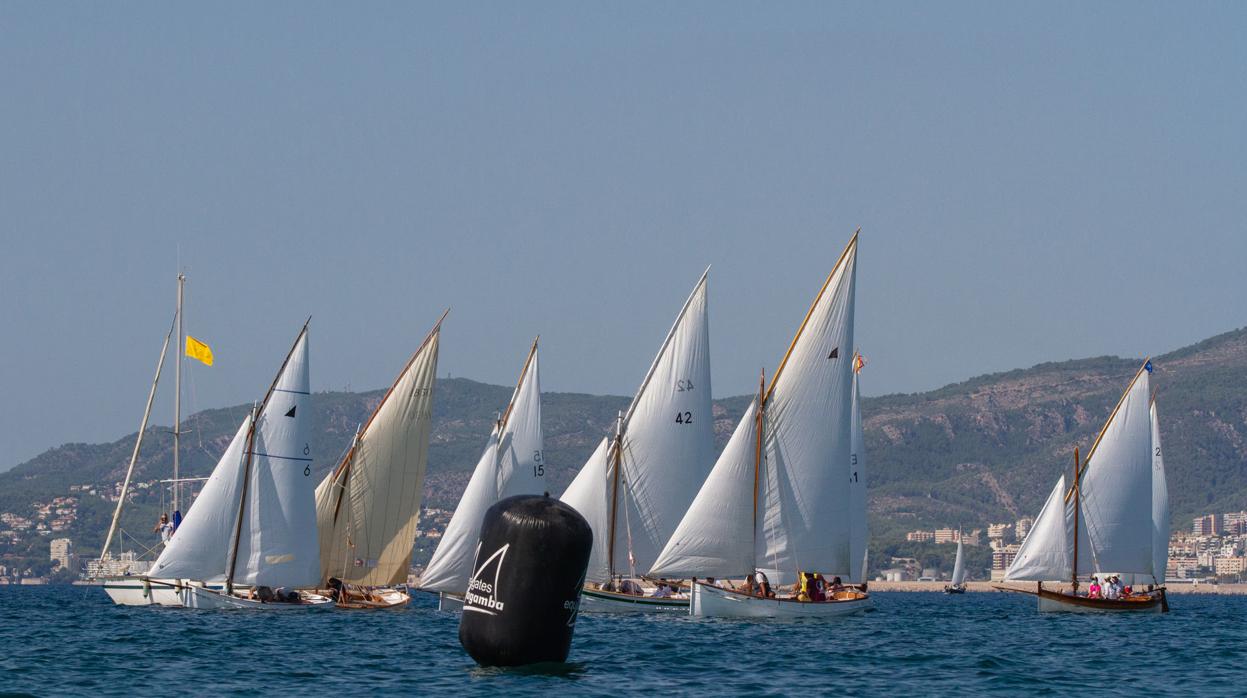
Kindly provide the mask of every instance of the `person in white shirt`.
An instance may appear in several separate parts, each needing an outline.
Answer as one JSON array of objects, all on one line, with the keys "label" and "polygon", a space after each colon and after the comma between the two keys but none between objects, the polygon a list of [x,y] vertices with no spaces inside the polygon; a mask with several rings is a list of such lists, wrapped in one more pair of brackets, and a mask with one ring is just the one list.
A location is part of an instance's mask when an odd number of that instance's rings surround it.
[{"label": "person in white shirt", "polygon": [[1117,576],[1110,577],[1110,579],[1105,591],[1105,598],[1112,600],[1119,599],[1122,591],[1122,586]]},{"label": "person in white shirt", "polygon": [[159,532],[162,544],[167,545],[175,529],[170,521],[167,513],[162,513],[159,520],[158,524],[154,527],[153,532]]}]

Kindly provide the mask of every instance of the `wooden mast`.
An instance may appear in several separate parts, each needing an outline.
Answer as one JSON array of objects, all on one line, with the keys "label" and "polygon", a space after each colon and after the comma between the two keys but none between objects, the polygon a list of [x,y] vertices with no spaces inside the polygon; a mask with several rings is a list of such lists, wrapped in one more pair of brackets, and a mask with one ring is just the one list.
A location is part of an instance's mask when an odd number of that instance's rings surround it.
[{"label": "wooden mast", "polygon": [[175,515],[180,511],[180,453],[181,418],[181,370],[183,361],[184,343],[183,302],[184,293],[185,275],[180,272],[177,277],[177,296],[176,319],[178,340],[175,352],[175,386],[173,440],[173,477],[172,508]]},{"label": "wooden mast", "polygon": [[[763,367],[760,377],[758,399],[758,405],[755,428],[757,433],[755,447],[755,462],[753,496],[753,551],[756,556],[757,549],[758,507],[760,476],[760,468],[762,456],[764,421],[763,417],[765,400],[767,395],[765,377],[765,371]],[[757,571],[756,558],[753,573]],[[750,583],[754,581],[751,576]]]},{"label": "wooden mast", "polygon": [[608,578],[613,581],[615,575],[614,558],[617,518],[619,483],[620,479],[623,423],[624,419],[621,411],[617,416],[617,427],[614,448],[611,508],[608,542]]},{"label": "wooden mast", "polygon": [[523,384],[537,350],[540,337],[539,334],[534,340],[531,346],[529,354],[523,366],[511,399],[508,404],[504,413],[502,413],[498,420],[499,433],[507,423],[520,389]]}]

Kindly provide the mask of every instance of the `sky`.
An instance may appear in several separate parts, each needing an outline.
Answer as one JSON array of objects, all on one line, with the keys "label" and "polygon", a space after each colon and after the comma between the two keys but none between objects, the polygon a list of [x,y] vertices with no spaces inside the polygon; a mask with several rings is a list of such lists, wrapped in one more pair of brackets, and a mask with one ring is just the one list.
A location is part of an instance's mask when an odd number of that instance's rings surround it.
[{"label": "sky", "polygon": [[[512,385],[533,336],[539,334],[545,391],[632,394],[690,289],[708,264],[713,394],[750,393],[761,367],[774,370],[811,300],[855,229],[861,227],[855,341],[871,362],[862,378],[866,394],[921,391],[989,372],[1084,356],[1158,354],[1243,325],[1247,248],[1247,5],[1240,3],[668,3],[11,2],[0,9],[0,470],[62,443],[112,440],[137,428],[161,341],[172,317],[176,273],[186,271],[186,331],[214,347],[216,366],[186,365],[184,412],[259,400],[305,318],[310,315],[313,389],[375,389],[387,385],[447,306],[438,374]],[[157,403],[155,423],[169,424],[171,380]]]}]

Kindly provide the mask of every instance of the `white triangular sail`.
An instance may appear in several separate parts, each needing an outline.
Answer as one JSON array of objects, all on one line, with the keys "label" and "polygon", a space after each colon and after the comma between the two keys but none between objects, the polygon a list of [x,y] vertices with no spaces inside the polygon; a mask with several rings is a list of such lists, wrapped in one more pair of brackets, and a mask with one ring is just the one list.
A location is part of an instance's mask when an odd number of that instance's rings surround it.
[{"label": "white triangular sail", "polygon": [[1070,561],[1071,556],[1070,533],[1067,528],[1069,506],[1065,504],[1066,480],[1062,474],[1051,492],[1005,575],[1006,581],[1034,581],[1067,580],[1071,578]]},{"label": "white triangular sail", "polygon": [[757,458],[757,399],[749,406],[711,472],[669,541],[659,556],[651,572],[655,575],[674,578],[742,576],[754,571],[756,563],[753,511],[755,491],[754,474]]},{"label": "white triangular sail", "polygon": [[849,486],[850,510],[850,562],[851,566],[848,578],[850,583],[859,584],[865,581],[867,548],[869,536],[867,518],[867,475],[865,445],[860,409],[859,374],[855,373],[852,384],[852,423]]},{"label": "white triangular sail", "polygon": [[965,580],[964,543],[959,533],[958,544],[956,554],[953,573],[952,572],[951,584],[954,586],[959,586],[963,584]]},{"label": "white triangular sail", "polygon": [[856,255],[856,235],[821,290],[772,382],[764,406],[764,469],[769,474],[765,496],[759,496],[759,533],[768,543],[757,564],[776,573],[771,582],[782,584],[794,581],[797,571],[817,571],[827,575],[850,576],[850,509],[848,481],[850,472],[851,430],[850,426]]},{"label": "white triangular sail", "polygon": [[259,413],[252,434],[248,482],[244,496],[244,507],[234,563],[233,582],[245,585],[312,587],[320,582],[320,570],[315,501],[315,483],[311,476],[314,455],[310,448],[308,402],[310,392],[307,332],[304,328]]},{"label": "white triangular sail", "polygon": [[426,470],[440,333],[440,320],[384,397],[342,462],[316,488],[317,523],[320,535],[318,575],[324,580],[334,576],[348,583],[373,586],[398,584],[406,581],[418,520]]},{"label": "white triangular sail", "polygon": [[486,448],[473,472],[467,487],[433,555],[421,576],[421,588],[440,592],[460,594],[466,591],[484,514],[487,509],[503,498],[521,494],[538,494],[545,491],[547,477],[543,448],[539,368],[535,342],[506,413],[492,431]]},{"label": "white triangular sail", "polygon": [[181,525],[161,553],[149,573],[152,577],[191,579],[218,583],[225,578],[228,553],[237,522],[239,501],[246,457],[246,444],[251,427],[251,414],[245,418],[187,513]]},{"label": "white triangular sail", "polygon": [[1090,545],[1090,569],[1085,564],[1083,550],[1079,550],[1079,574],[1092,572],[1151,575],[1153,566],[1152,470],[1153,466],[1148,370],[1140,369],[1087,457],[1080,485],[1079,502]]},{"label": "white triangular sail", "polygon": [[1154,400],[1150,407],[1153,464],[1152,477],[1153,563],[1154,582],[1164,583],[1168,560],[1168,547],[1170,536],[1170,520],[1169,501],[1157,409]]},{"label": "white triangular sail", "polygon": [[590,559],[585,580],[601,584],[610,580],[610,566],[607,553],[609,545],[611,467],[610,458],[611,440],[604,437],[560,499],[570,505],[580,513],[590,525],[593,535]]},{"label": "white triangular sail", "polygon": [[[850,531],[851,391],[854,297],[857,239],[855,235],[820,291],[779,368],[763,403],[762,440],[763,461],[758,462],[755,420],[748,413],[661,556],[654,573],[722,576],[747,574],[760,567],[775,585],[793,581],[798,571],[815,571],[829,575],[850,576]],[[746,443],[751,432],[754,444]]]},{"label": "white triangular sail", "polygon": [[[612,568],[618,573],[648,572],[707,476],[713,462],[714,440],[710,371],[707,296],[707,275],[703,275],[689,296],[622,421],[622,433],[608,456],[609,467],[620,464],[620,477],[615,479],[613,469],[603,481],[585,467],[581,473],[609,489],[605,497],[583,483],[574,482],[562,499],[580,511],[602,500],[613,502],[614,511],[608,510],[606,544],[615,551]],[[612,494],[617,482],[619,491]]]}]

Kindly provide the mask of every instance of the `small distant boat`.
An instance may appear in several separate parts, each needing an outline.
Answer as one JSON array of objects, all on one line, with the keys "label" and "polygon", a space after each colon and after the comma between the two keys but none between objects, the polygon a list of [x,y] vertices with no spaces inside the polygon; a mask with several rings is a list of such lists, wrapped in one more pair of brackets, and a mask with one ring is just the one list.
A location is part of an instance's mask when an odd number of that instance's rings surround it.
[{"label": "small distant boat", "polygon": [[835,589],[826,600],[814,601],[719,587],[706,577],[752,579],[761,572],[768,584],[785,585],[794,582],[802,572],[850,577],[864,560],[864,550],[855,552],[852,480],[853,329],[857,240],[855,234],[820,289],[769,385],[763,381],[719,459],[651,570],[651,574],[694,577],[692,593],[690,615],[763,618],[840,616],[867,610],[873,603],[867,592],[851,589]]},{"label": "small distant boat", "polygon": [[438,545],[420,578],[420,590],[437,593],[439,597],[439,610],[461,611],[475,559],[483,516],[488,509],[502,499],[519,494],[540,494],[548,491],[548,474],[544,454],[538,350],[536,338],[524,363],[509,403],[496,420],[486,446]]},{"label": "small distant boat", "polygon": [[[1067,490],[1065,476],[1060,477],[1006,575],[1005,581],[1036,581],[1036,590],[997,587],[1037,595],[1040,611],[1090,612],[1168,612],[1168,603],[1163,580],[1167,562],[1168,500],[1155,403],[1149,399],[1149,375],[1153,368],[1150,359],[1139,369],[1081,464],[1075,448],[1073,481]],[[1128,597],[1108,598],[1078,595],[1081,573],[1102,579],[1115,575],[1131,581],[1136,587]],[[1044,581],[1070,581],[1071,591],[1043,588]],[[1148,585],[1142,592],[1137,586]]]},{"label": "small distant boat", "polygon": [[966,588],[964,583],[965,579],[964,546],[961,530],[959,528],[958,537],[958,543],[953,573],[950,581],[951,583],[944,588],[945,592],[951,594],[965,594]]},{"label": "small distant boat", "polygon": [[659,579],[651,568],[710,471],[714,452],[714,420],[711,396],[706,270],[686,300],[626,412],[618,417],[614,438],[603,439],[561,498],[588,519],[595,537],[580,608],[581,612],[616,612],[687,611],[690,602],[682,584]]},{"label": "small distant boat", "polygon": [[278,610],[331,607],[332,599],[306,590],[316,587],[320,576],[312,470],[313,456],[307,431],[310,421],[307,404],[309,394],[308,327],[305,323],[262,402],[247,415],[178,530],[154,564],[148,579],[155,582],[162,578],[177,579],[176,589],[182,606],[201,609],[253,609]]},{"label": "small distant boat", "polygon": [[441,324],[449,310],[438,321],[408,361],[334,469],[328,473],[315,490],[316,518],[319,535],[319,571],[322,594],[336,598],[338,608],[357,610],[403,607],[411,600],[405,587],[417,528],[426,469],[431,426],[433,388],[435,382]]}]

